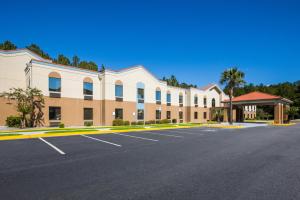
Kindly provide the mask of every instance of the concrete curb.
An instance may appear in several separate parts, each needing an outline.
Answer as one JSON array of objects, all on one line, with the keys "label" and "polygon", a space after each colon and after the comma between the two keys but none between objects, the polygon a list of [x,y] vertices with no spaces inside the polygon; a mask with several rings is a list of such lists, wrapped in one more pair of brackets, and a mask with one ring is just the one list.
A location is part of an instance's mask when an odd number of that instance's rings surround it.
[{"label": "concrete curb", "polygon": [[29,139],[37,138],[44,137],[42,138],[53,137],[62,137],[79,135],[86,134],[90,135],[99,134],[121,133],[131,132],[150,131],[164,130],[181,129],[196,128],[200,127],[215,128],[235,129],[245,128],[242,126],[214,125],[209,125],[187,126],[183,126],[162,128],[137,129],[117,130],[107,130],[103,131],[87,132],[82,132],[62,133],[46,133],[40,134],[26,135],[6,136],[0,136],[0,141],[7,140]]}]

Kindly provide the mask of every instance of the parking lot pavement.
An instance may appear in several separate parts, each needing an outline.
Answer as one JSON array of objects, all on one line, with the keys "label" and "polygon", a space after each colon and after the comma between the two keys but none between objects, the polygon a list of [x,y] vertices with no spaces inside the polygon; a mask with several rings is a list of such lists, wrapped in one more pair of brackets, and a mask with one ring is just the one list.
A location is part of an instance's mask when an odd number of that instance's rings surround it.
[{"label": "parking lot pavement", "polygon": [[[225,200],[239,199],[246,200],[254,199],[263,200],[300,199],[300,173],[299,169],[300,163],[299,155],[300,149],[300,125],[292,127],[260,127],[245,129],[230,130],[202,128],[150,131],[100,135],[90,135],[23,140],[7,141],[0,141],[0,190],[1,198],[6,200],[15,199],[73,199],[173,199],[182,200],[186,199]],[[59,152],[57,148],[65,154]]]}]

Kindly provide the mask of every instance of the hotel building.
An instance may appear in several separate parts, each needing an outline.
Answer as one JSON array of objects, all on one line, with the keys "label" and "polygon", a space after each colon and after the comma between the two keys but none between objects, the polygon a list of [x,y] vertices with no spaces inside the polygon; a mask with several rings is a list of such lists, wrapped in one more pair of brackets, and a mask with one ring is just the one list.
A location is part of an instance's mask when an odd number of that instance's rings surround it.
[{"label": "hotel building", "polygon": [[[160,80],[142,66],[136,66],[116,71],[107,69],[103,72],[99,72],[82,69],[75,67],[56,64],[49,60],[44,59],[27,49],[19,49],[8,51],[0,51],[0,93],[8,90],[11,88],[27,88],[25,87],[37,88],[41,90],[45,98],[44,117],[44,126],[56,126],[60,123],[64,123],[67,126],[82,126],[87,122],[97,125],[112,125],[113,119],[122,119],[131,122],[167,119],[176,119],[177,122],[191,122],[196,123],[205,122],[211,119],[211,109],[215,107],[223,107],[221,102],[228,98],[217,84],[211,84],[202,88],[191,88],[187,89],[176,87],[168,86],[166,82]],[[16,109],[14,105],[9,103],[6,99],[0,97],[0,126],[5,125],[6,118],[11,115],[17,115]]]}]

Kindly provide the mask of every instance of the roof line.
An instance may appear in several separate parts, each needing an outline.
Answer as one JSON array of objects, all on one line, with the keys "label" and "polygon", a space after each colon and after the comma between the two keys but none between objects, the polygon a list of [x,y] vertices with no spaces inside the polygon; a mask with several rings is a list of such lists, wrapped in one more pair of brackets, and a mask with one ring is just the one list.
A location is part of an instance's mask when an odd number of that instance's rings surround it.
[{"label": "roof line", "polygon": [[34,55],[35,56],[39,58],[40,58],[40,60],[46,61],[50,62],[48,61],[52,62],[52,61],[51,59],[47,59],[42,57],[36,53],[32,51],[27,48],[17,48],[19,49],[9,50],[0,50],[0,52],[5,53],[16,53],[24,51]]}]

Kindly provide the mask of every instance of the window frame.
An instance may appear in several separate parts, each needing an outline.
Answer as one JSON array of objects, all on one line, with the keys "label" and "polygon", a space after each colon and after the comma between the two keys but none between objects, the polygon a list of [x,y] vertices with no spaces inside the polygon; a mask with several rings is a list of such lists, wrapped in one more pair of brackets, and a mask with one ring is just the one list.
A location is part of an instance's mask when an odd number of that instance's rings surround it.
[{"label": "window frame", "polygon": [[[119,119],[123,120],[124,114],[123,108],[115,108],[115,119]],[[118,114],[121,114],[121,117],[117,117]],[[121,111],[121,113],[120,113],[117,111]]]},{"label": "window frame", "polygon": [[[48,115],[49,121],[61,121],[62,116],[61,111],[61,107],[57,106],[49,106],[48,109]],[[52,112],[50,111],[51,107],[53,109],[55,109],[55,111],[59,110],[59,112],[54,114],[56,115],[54,116],[58,115],[60,117],[56,117],[52,118],[51,116]]]},{"label": "window frame", "polygon": [[[93,112],[93,108],[84,107],[83,110],[83,120],[86,121],[93,121],[93,116],[94,116]],[[86,111],[91,111],[91,113],[86,113]]]},{"label": "window frame", "polygon": [[[123,94],[124,96],[123,89],[123,85],[121,84],[115,84],[115,97],[116,101],[123,101]],[[116,88],[120,87],[121,89],[120,88],[121,94],[121,95],[116,94],[119,93],[117,91],[119,90]]]}]

